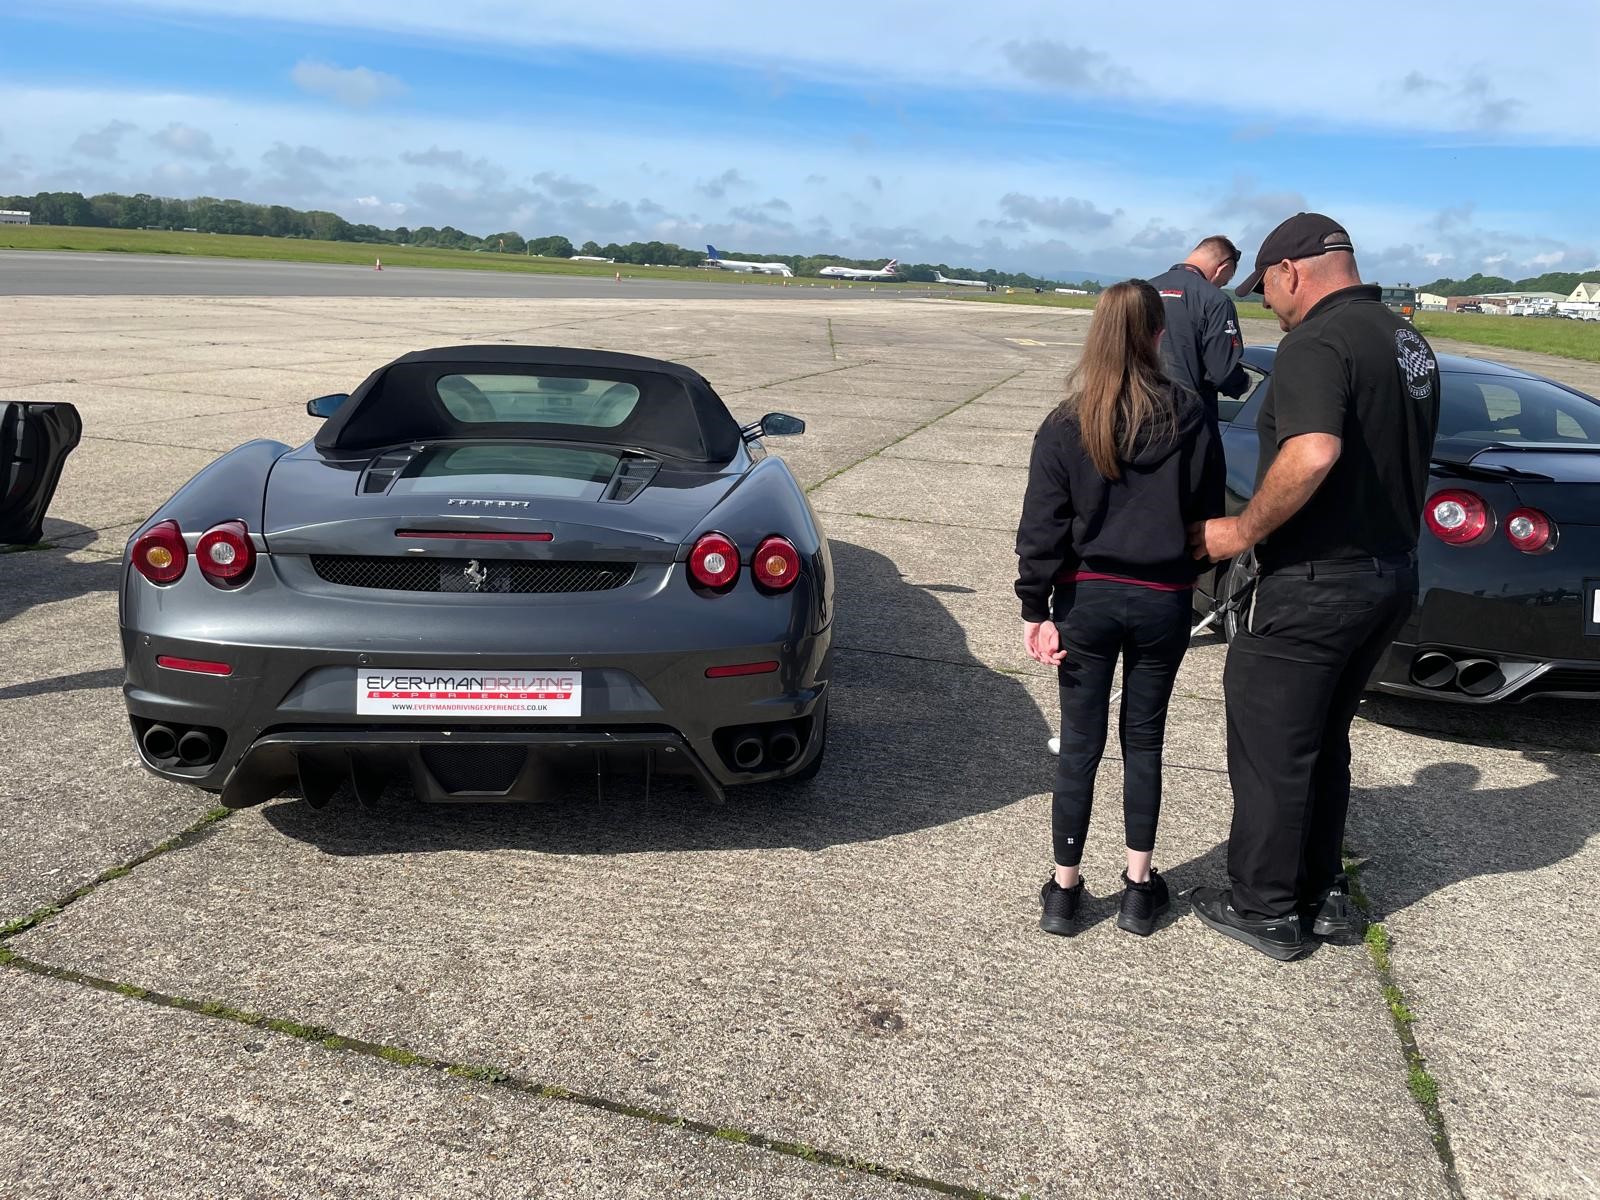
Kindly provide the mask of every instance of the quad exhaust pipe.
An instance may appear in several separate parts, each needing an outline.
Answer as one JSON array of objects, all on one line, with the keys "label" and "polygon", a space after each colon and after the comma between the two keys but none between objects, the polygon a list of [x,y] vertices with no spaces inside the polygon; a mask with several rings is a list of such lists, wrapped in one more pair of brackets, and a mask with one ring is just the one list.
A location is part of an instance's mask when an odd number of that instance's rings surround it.
[{"label": "quad exhaust pipe", "polygon": [[158,761],[165,761],[176,757],[178,753],[179,738],[175,731],[167,725],[153,724],[143,734],[141,743],[147,755],[152,759]]},{"label": "quad exhaust pipe", "polygon": [[744,736],[734,743],[732,750],[732,758],[735,766],[742,770],[756,770],[761,766],[766,756],[767,748],[759,737],[752,734]]},{"label": "quad exhaust pipe", "polygon": [[199,766],[215,761],[216,753],[211,736],[197,728],[184,733],[177,741],[177,751],[179,759],[187,766]]},{"label": "quad exhaust pipe", "polygon": [[1454,687],[1467,696],[1480,697],[1492,695],[1503,688],[1507,681],[1501,665],[1488,658],[1466,658],[1457,660],[1442,651],[1431,650],[1418,653],[1411,662],[1410,678],[1417,686],[1431,690],[1443,690]]},{"label": "quad exhaust pipe", "polygon": [[788,766],[798,759],[802,751],[800,739],[792,726],[784,725],[775,730],[767,739],[767,753],[774,767]]}]

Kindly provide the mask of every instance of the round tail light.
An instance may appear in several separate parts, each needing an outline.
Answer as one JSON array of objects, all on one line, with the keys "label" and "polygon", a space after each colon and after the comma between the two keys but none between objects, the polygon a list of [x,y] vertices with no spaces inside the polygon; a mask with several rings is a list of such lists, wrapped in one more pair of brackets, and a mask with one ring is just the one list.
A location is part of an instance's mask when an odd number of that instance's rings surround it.
[{"label": "round tail light", "polygon": [[703,587],[718,592],[729,589],[736,580],[739,569],[739,559],[737,547],[730,539],[719,533],[708,533],[699,538],[691,551],[688,562],[692,579]]},{"label": "round tail light", "polygon": [[220,524],[207,531],[200,539],[196,551],[197,564],[203,575],[213,584],[226,585],[241,583],[248,576],[254,564],[255,552],[244,523],[238,519]]},{"label": "round tail light", "polygon": [[1430,531],[1446,544],[1462,546],[1474,544],[1492,532],[1492,514],[1486,502],[1475,493],[1467,490],[1448,489],[1437,493],[1428,499],[1425,508],[1425,521]]},{"label": "round tail light", "polygon": [[131,556],[134,567],[147,579],[156,584],[170,584],[181,578],[187,566],[188,552],[178,522],[167,520],[154,525],[135,541]]},{"label": "round tail light", "polygon": [[752,577],[759,587],[768,592],[784,591],[792,587],[798,578],[800,570],[800,556],[796,549],[787,539],[780,536],[770,536],[759,544],[752,561]]},{"label": "round tail light", "polygon": [[1549,551],[1555,546],[1557,530],[1555,524],[1548,515],[1536,509],[1524,507],[1512,511],[1507,517],[1505,523],[1506,536],[1513,546],[1524,553],[1537,554]]}]

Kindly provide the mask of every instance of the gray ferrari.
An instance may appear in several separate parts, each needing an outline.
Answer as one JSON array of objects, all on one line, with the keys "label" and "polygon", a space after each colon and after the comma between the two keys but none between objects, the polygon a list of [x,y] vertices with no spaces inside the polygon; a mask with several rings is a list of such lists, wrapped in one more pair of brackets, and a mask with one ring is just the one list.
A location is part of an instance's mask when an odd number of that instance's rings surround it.
[{"label": "gray ferrari", "polygon": [[732,784],[813,777],[824,755],[831,660],[832,572],[828,543],[787,464],[763,450],[763,437],[804,432],[802,420],[776,412],[742,428],[704,378],[680,364],[616,353],[561,348],[465,346],[412,352],[375,371],[354,393],[310,400],[307,413],[325,419],[314,439],[296,449],[269,439],[248,442],[205,467],[141,526],[127,545],[119,611],[132,737],[150,771],[215,792],[235,809],[291,792],[320,807],[345,785],[368,806],[397,778],[425,801],[537,800],[566,772],[682,774],[719,800]]}]

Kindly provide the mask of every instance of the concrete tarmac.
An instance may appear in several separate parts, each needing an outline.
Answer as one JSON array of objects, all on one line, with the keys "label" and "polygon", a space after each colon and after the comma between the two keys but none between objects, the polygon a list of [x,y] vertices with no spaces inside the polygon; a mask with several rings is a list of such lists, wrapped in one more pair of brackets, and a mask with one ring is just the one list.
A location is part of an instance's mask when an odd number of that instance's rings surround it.
[{"label": "concrete tarmac", "polygon": [[[27,296],[309,296],[367,298],[424,298],[787,299],[897,299],[939,295],[940,289],[873,288],[871,284],[833,285],[800,278],[784,283],[733,283],[727,273],[708,271],[704,280],[652,279],[650,269],[618,265],[623,278],[500,271],[366,266],[178,256],[34,251],[0,251],[0,295]],[[374,247],[374,259],[381,259],[382,247]]]},{"label": "concrete tarmac", "polygon": [[[1592,1197],[1600,1176],[1600,1043],[1600,957],[1588,932],[1600,919],[1596,707],[1549,702],[1483,713],[1375,697],[1357,723],[1350,847],[1391,943],[1392,993],[1365,946],[1326,944],[1298,964],[1276,964],[1199,926],[1181,893],[1224,878],[1228,814],[1219,640],[1200,639],[1186,658],[1170,714],[1158,862],[1174,889],[1173,911],[1147,940],[1117,930],[1121,774],[1111,740],[1085,859],[1089,899],[1074,938],[1040,934],[1036,891],[1046,875],[1056,678],[1024,657],[1011,583],[1025,449],[1083,341],[1087,313],[1008,306],[809,301],[741,288],[739,300],[289,298],[1,297],[0,399],[71,400],[86,420],[45,531],[52,548],[0,555],[0,920],[30,923],[0,937],[0,1189],[8,1198],[120,1195],[967,1197]],[[183,481],[249,437],[306,440],[305,398],[347,388],[399,352],[467,341],[583,344],[690,361],[746,420],[777,409],[807,418],[807,434],[769,442],[807,487],[831,538],[839,592],[829,759],[811,785],[736,790],[720,808],[675,785],[613,779],[600,799],[586,780],[537,806],[358,809],[347,796],[320,812],[289,796],[235,814],[136,862],[206,816],[212,797],[153,778],[136,764],[123,707],[116,603],[126,536]],[[1395,1013],[1422,1054],[1428,1075],[1409,1078]],[[1544,373],[1580,379],[1576,365],[1546,358]]]}]

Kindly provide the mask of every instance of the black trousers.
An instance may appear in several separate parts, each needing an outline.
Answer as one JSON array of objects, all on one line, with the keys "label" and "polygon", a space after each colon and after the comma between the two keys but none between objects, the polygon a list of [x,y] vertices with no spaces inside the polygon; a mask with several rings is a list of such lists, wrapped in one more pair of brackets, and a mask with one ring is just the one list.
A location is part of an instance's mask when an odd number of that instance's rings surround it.
[{"label": "black trousers", "polygon": [[1119,729],[1123,760],[1125,845],[1135,851],[1152,851],[1162,795],[1162,751],[1169,699],[1177,672],[1189,643],[1192,597],[1189,591],[1170,592],[1107,581],[1086,581],[1058,588],[1055,616],[1067,655],[1058,669],[1062,718],[1061,739],[1052,809],[1053,860],[1062,867],[1079,865],[1092,809],[1095,777],[1105,746],[1113,676],[1119,657],[1123,665],[1123,691]]},{"label": "black trousers", "polygon": [[1283,917],[1318,899],[1341,869],[1343,837],[1350,796],[1350,727],[1369,677],[1416,602],[1417,576],[1414,555],[1391,558],[1301,563],[1262,573],[1227,658],[1225,672],[1229,772],[1235,803],[1227,856],[1235,909],[1249,917]]}]

